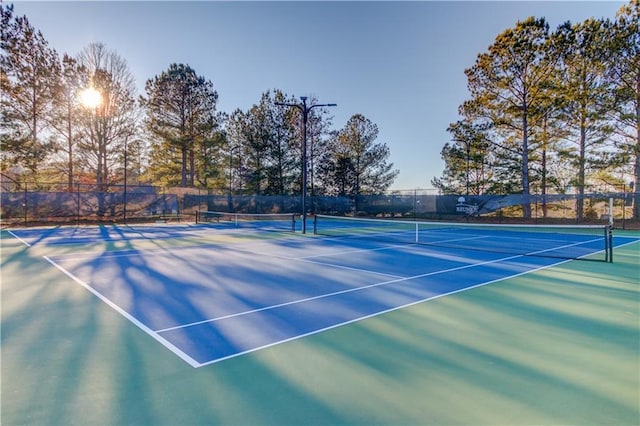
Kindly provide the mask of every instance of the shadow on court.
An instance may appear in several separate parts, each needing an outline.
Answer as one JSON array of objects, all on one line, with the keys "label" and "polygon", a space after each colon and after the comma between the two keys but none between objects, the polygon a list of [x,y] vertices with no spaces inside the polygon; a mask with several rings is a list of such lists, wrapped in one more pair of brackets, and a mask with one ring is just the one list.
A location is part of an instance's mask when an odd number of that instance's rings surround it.
[{"label": "shadow on court", "polygon": [[[494,424],[635,424],[638,418],[638,302],[639,244],[616,249],[616,263],[571,262],[396,311],[204,367],[194,369],[43,259],[41,254],[2,233],[2,424]],[[154,256],[128,258],[121,266],[132,280]],[[160,268],[153,280],[175,279]],[[167,307],[163,304],[135,308],[148,312]],[[199,274],[207,274],[206,259],[195,267]],[[167,298],[181,298],[176,285]],[[136,250],[135,244],[125,249]]]}]

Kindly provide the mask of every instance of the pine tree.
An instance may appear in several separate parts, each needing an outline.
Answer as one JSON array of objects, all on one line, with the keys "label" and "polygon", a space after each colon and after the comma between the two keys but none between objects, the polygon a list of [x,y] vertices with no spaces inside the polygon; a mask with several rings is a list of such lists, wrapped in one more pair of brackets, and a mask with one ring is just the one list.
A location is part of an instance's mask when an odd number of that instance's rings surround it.
[{"label": "pine tree", "polygon": [[360,114],[354,114],[337,134],[330,154],[332,159],[331,164],[327,169],[331,173],[327,176],[328,186],[333,188],[333,192],[339,195],[349,195],[357,198],[361,195],[382,193],[389,188],[399,173],[388,160],[390,155],[390,151],[387,145],[376,141],[378,134],[378,126]]},{"label": "pine tree", "polygon": [[565,188],[557,188],[560,184],[558,177],[555,173],[563,157],[557,154],[569,133],[563,118],[562,109],[566,102],[562,95],[563,75],[559,60],[564,52],[562,43],[556,43],[553,37],[545,45],[546,62],[557,64],[555,69],[551,70],[546,80],[541,82],[539,102],[532,108],[531,133],[532,150],[530,155],[531,169],[531,182],[540,189],[542,197],[542,209],[543,217],[547,217],[547,208],[546,195],[550,189],[556,190]]},{"label": "pine tree", "polygon": [[619,139],[617,158],[623,172],[631,175],[634,190],[633,211],[634,219],[640,219],[640,190],[638,186],[640,182],[640,15],[640,0],[632,0],[620,9],[614,22],[608,22],[606,29],[607,46],[605,58],[607,66],[607,74],[609,81],[613,88],[615,101],[612,105],[613,118]]},{"label": "pine tree", "polygon": [[244,138],[241,150],[245,167],[244,181],[246,190],[251,194],[262,195],[267,186],[267,172],[269,141],[270,137],[269,133],[270,129],[267,120],[268,113],[264,95],[260,103],[252,106],[247,113],[243,122],[244,128],[242,133]]},{"label": "pine tree", "polygon": [[12,7],[0,4],[2,12],[2,22],[0,67],[2,78],[2,88],[0,98],[2,131],[0,137],[3,168],[10,164],[17,164],[26,168],[36,177],[37,171],[53,147],[47,140],[47,128],[51,115],[54,96],[52,92],[60,71],[59,59],[55,50],[51,48],[41,32],[35,30],[26,17],[14,17]]},{"label": "pine tree", "polygon": [[445,163],[445,167],[442,178],[433,179],[432,184],[444,194],[470,194],[479,195],[485,193],[491,184],[492,176],[492,165],[490,145],[485,138],[484,129],[467,121],[462,120],[451,124],[447,130],[452,135],[452,143],[446,143],[441,152],[441,156]]},{"label": "pine tree", "polygon": [[603,149],[611,132],[611,127],[608,122],[607,112],[609,107],[609,92],[605,77],[605,67],[603,56],[605,41],[602,21],[589,19],[581,23],[573,25],[569,23],[561,25],[554,36],[562,51],[563,84],[560,88],[563,101],[563,113],[565,125],[571,132],[568,138],[570,144],[569,157],[576,171],[576,178],[572,185],[577,187],[579,194],[576,207],[577,220],[582,220],[584,213],[583,197],[588,174],[607,167],[606,153]]},{"label": "pine tree", "polygon": [[300,164],[298,130],[298,115],[296,110],[277,106],[275,102],[283,103],[291,101],[281,90],[274,90],[272,95],[270,91],[264,93],[260,105],[264,112],[263,117],[266,121],[262,127],[266,145],[265,160],[264,164],[267,183],[264,193],[271,195],[289,195],[297,192],[300,173]]},{"label": "pine tree", "polygon": [[[154,148],[161,151],[153,153],[159,164],[154,165],[155,174],[164,174],[169,172],[166,183],[176,180],[171,175],[176,168],[172,166],[168,169],[160,167],[161,164],[177,163],[179,167],[179,183],[182,187],[194,186],[197,176],[211,173],[205,169],[201,170],[196,166],[196,153],[202,145],[220,139],[216,135],[219,125],[219,117],[216,113],[218,95],[213,87],[213,83],[198,75],[190,66],[182,64],[171,64],[167,70],[146,82],[145,89],[147,97],[141,99],[141,105],[145,108],[147,116],[147,127],[151,134],[160,139],[160,143],[154,144]],[[165,155],[177,154],[175,158],[161,158]]]},{"label": "pine tree", "polygon": [[60,168],[67,177],[68,191],[72,191],[74,180],[75,148],[80,138],[80,123],[79,118],[82,113],[82,106],[79,100],[79,94],[87,86],[88,76],[85,69],[79,66],[76,60],[65,54],[62,59],[62,68],[59,80],[55,87],[54,110],[51,125],[55,132],[54,137],[57,142],[57,151],[63,153],[65,157],[60,160]]},{"label": "pine tree", "polygon": [[[521,180],[520,189],[525,196],[530,193],[530,168],[529,164],[531,124],[532,116],[542,97],[541,85],[555,69],[554,61],[548,61],[545,48],[549,35],[548,25],[544,18],[530,18],[516,24],[515,28],[506,30],[498,36],[487,52],[479,55],[474,66],[465,71],[474,104],[476,119],[491,127],[502,142],[502,146],[510,145],[519,152],[519,168]],[[523,204],[524,216],[531,217],[530,204]],[[503,171],[508,172],[515,170],[507,165]],[[503,153],[508,154],[511,148]]]}]

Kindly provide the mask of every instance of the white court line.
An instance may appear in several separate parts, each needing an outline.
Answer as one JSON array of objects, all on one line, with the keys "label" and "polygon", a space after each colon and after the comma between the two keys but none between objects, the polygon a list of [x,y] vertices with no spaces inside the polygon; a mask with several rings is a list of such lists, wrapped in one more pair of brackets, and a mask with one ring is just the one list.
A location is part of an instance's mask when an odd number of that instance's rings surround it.
[{"label": "white court line", "polygon": [[490,238],[492,238],[488,236],[475,236],[471,237],[467,237],[451,239],[443,240],[427,241],[427,243],[423,242],[421,243],[424,245],[428,244],[429,245],[433,245],[437,246],[439,244],[453,242],[463,241],[476,240]]},{"label": "white court line", "polygon": [[[394,307],[367,315],[359,317],[336,324],[295,336],[277,341],[261,346],[226,356],[201,363],[199,366],[205,366],[220,362],[228,359],[244,355],[253,352],[271,347],[327,331],[336,328],[363,320],[371,318],[398,310],[406,308],[422,303],[458,293],[470,290],[530,273],[556,266],[572,260],[563,260],[556,263],[521,272],[520,273],[504,277],[445,293],[439,294],[402,305]],[[517,257],[524,257],[524,255],[518,255]]]},{"label": "white court line", "polygon": [[[343,322],[295,336],[277,341],[268,344],[201,363],[200,366],[205,366],[220,362],[229,359],[299,339],[324,332],[329,330],[388,313],[429,301],[485,286],[491,284],[553,267],[572,261],[572,259],[566,259],[547,265],[542,266],[515,274],[481,283],[468,287],[437,295],[398,306]],[[496,262],[530,255],[530,254],[520,255],[489,262],[484,262],[484,264]],[[469,268],[477,265],[468,265]],[[463,268],[453,268],[452,270]],[[384,284],[380,282],[378,285]]]},{"label": "white court line", "polygon": [[[492,264],[541,253],[552,249],[548,249],[524,254],[515,255],[487,261],[469,264],[447,269],[435,271],[408,277],[402,277],[390,280],[363,286],[328,293],[321,295],[305,298],[241,312],[208,319],[180,325],[163,329],[156,330],[157,333],[180,329],[226,319],[250,314],[305,302],[334,296],[381,286],[440,274]],[[553,248],[556,250],[576,245],[579,243],[574,243],[566,246]],[[531,272],[542,268],[532,269],[524,272]],[[565,260],[556,264],[559,264],[570,260]],[[522,275],[521,273],[514,276]],[[549,267],[545,265],[543,268]]]},{"label": "white court line", "polygon": [[206,244],[208,245],[187,246],[169,249],[169,248],[142,250],[136,249],[117,252],[105,252],[101,253],[96,256],[96,253],[72,253],[53,256],[54,258],[69,260],[81,260],[87,258],[103,257],[106,258],[127,257],[144,256],[155,253],[162,253],[170,255],[173,250],[201,249],[207,246],[218,249],[254,254],[263,257],[269,257],[290,260],[297,260],[313,264],[329,266],[334,268],[379,275],[397,278],[402,278],[402,276],[353,267],[345,266],[293,257],[260,252],[230,245]]},{"label": "white court line", "polygon": [[[427,245],[436,245],[439,243],[462,241],[470,240],[491,238],[490,236],[480,235],[474,235],[467,237],[462,237],[443,240],[427,240],[427,242],[421,241],[415,242],[414,232],[402,231],[397,231],[395,232],[384,232],[361,234],[329,236],[323,237],[327,239],[341,239],[345,240],[352,239],[373,239],[382,236],[397,235],[411,237],[411,243],[408,242],[403,245],[411,244],[410,245],[416,244]],[[426,232],[432,232],[431,230]]]},{"label": "white court line", "polygon": [[[285,339],[273,342],[269,344],[257,347],[205,362],[200,364],[200,366],[205,366],[260,350],[264,349],[330,330],[336,328],[381,315],[443,297],[459,293],[477,288],[523,275],[557,266],[571,261],[571,259],[557,261],[558,262],[504,277],[445,293],[439,294],[434,296],[384,310],[343,322]],[[513,258],[527,256],[525,255],[518,255]]]},{"label": "white court line", "polygon": [[30,248],[32,245],[30,244],[26,241],[20,237],[18,236],[13,232],[9,230],[7,232],[15,238],[21,242],[25,245]]},{"label": "white court line", "polygon": [[273,256],[276,257],[280,257],[285,259],[296,260],[303,262],[319,265],[325,266],[329,266],[333,268],[339,269],[343,269],[353,271],[385,276],[395,278],[407,278],[399,275],[381,272],[360,268],[351,267],[342,265],[335,264],[327,262],[322,262],[305,259],[292,258],[280,256]]},{"label": "white court line", "polygon": [[328,254],[319,254],[315,255],[292,258],[298,260],[303,260],[321,257],[335,256],[347,254],[358,253],[362,252],[379,251],[400,248],[404,248],[416,245],[415,243],[403,243],[403,244],[387,246],[377,248],[367,249],[354,249],[341,251],[337,252],[333,252]]},{"label": "white court line", "polygon": [[[395,278],[405,278],[402,276],[381,272],[335,264],[310,260],[306,257],[294,257],[262,252],[235,246],[227,245],[225,246],[220,246],[221,248],[239,252],[253,254],[264,257],[269,257],[289,260],[298,261],[320,265],[329,266],[334,268],[379,275]],[[390,247],[383,247],[385,248],[367,249],[359,250],[361,251],[372,251],[392,248]],[[333,254],[323,254],[326,257],[335,255]],[[407,243],[402,245],[396,247],[406,247]],[[315,255],[310,257],[316,257]]]},{"label": "white court line", "polygon": [[[167,226],[159,225],[116,225],[108,230],[114,234],[115,238],[108,238],[92,233],[85,233],[81,232],[77,235],[78,230],[87,230],[91,231],[100,230],[100,225],[79,226],[75,226],[71,235],[63,231],[73,229],[71,228],[63,228],[62,235],[56,235],[60,232],[42,238],[42,234],[35,237],[39,242],[31,244],[8,229],[7,232],[24,244],[28,247],[36,245],[40,245],[43,241],[50,245],[60,246],[71,245],[114,242],[116,243],[121,242],[143,240],[165,239],[186,237],[205,238],[207,234],[211,234],[211,229],[204,228],[197,225],[183,224],[185,225],[173,225]],[[172,228],[178,230],[175,232],[188,231],[178,235],[166,235],[162,236],[154,235],[160,229],[164,232],[171,233]]]},{"label": "white court line", "polygon": [[[394,274],[389,274],[361,268],[357,268],[335,264],[328,262],[321,262],[310,260],[317,257],[328,257],[345,254],[361,252],[376,251],[413,246],[437,246],[442,243],[490,238],[487,236],[476,236],[474,237],[468,237],[437,241],[430,244],[420,243],[406,243],[398,245],[369,249],[359,249],[348,251],[333,253],[299,257],[293,257],[255,251],[255,250],[244,249],[236,247],[227,247],[231,250],[246,252],[262,256],[272,257],[290,260],[295,260],[347,270],[387,276],[394,278],[405,279],[411,279],[416,277],[405,277]],[[524,256],[533,256],[538,254],[593,242],[600,241],[600,237],[589,241],[582,241],[569,244],[517,255],[515,257]],[[334,239],[335,237],[326,237],[325,239]],[[336,237],[338,238],[349,238],[347,237]],[[596,252],[588,254],[590,255],[596,253]],[[509,259],[510,257],[504,258]]]},{"label": "white court line", "polygon": [[[516,255],[494,260],[466,265],[454,268],[422,274],[410,277],[401,278],[317,296],[229,315],[154,331],[118,306],[89,285],[72,274],[47,256],[44,259],[96,296],[154,339],[160,343],[194,368],[212,364],[228,359],[319,333],[342,326],[435,299],[469,290],[529,273],[559,265],[571,261],[564,260],[548,265],[543,266],[472,286],[437,295],[356,318],[286,339],[281,340],[223,357],[200,363],[195,360],[167,340],[160,336],[159,333],[176,329],[184,328],[196,325],[267,310],[312,300],[330,297],[336,295],[409,280],[488,264],[501,262],[547,251],[560,249],[567,247],[584,243],[585,242],[520,255]],[[294,258],[286,258],[290,260],[297,260]],[[297,259],[304,262],[304,259]],[[335,267],[339,266],[327,264]]]},{"label": "white court line", "polygon": [[43,256],[44,259],[62,272],[101,300],[135,325],[147,334],[163,345],[194,368],[201,366],[201,364],[196,361],[181,350],[152,330],[109,299],[96,290],[87,283],[81,280],[51,259],[47,256]]},{"label": "white court line", "polygon": [[158,330],[155,331],[159,333],[177,329],[185,328],[206,323],[218,321],[230,318],[259,312],[310,301],[367,289],[380,286],[436,275],[493,263],[509,260],[524,256],[522,255],[518,255],[479,263],[470,264],[443,270],[434,271],[409,277],[404,277],[372,284],[333,292],[311,297],[250,310],[199,321],[181,325]]}]

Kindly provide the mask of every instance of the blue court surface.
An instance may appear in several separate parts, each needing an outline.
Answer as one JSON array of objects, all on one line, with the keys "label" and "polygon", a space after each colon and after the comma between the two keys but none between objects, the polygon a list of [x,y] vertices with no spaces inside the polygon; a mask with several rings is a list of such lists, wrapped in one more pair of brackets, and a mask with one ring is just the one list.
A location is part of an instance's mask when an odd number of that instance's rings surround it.
[{"label": "blue court surface", "polygon": [[[297,233],[272,233],[266,238],[263,232],[206,226],[159,226],[13,230],[12,234],[28,245],[55,248],[44,258],[72,280],[77,282],[193,367],[199,367],[422,302],[495,282],[561,263],[567,260],[554,257],[476,249],[471,245],[454,247],[380,241],[369,234],[357,237],[301,235]],[[165,240],[165,244],[150,244],[119,250],[85,250],[82,246],[89,243],[138,240],[155,241]],[[582,247],[580,257],[603,252],[601,242],[581,237],[570,245]],[[551,239],[544,235],[538,252],[554,251]],[[634,242],[638,238],[613,236],[614,247]],[[566,241],[558,242],[556,247],[566,247]],[[64,244],[65,250],[54,250]]]},{"label": "blue court surface", "polygon": [[39,245],[53,246],[58,245],[85,244],[139,240],[151,240],[199,236],[206,232],[208,228],[185,225],[180,226],[157,224],[155,225],[144,225],[128,226],[124,225],[40,228],[32,228],[9,231],[14,237],[19,239],[28,246]]}]

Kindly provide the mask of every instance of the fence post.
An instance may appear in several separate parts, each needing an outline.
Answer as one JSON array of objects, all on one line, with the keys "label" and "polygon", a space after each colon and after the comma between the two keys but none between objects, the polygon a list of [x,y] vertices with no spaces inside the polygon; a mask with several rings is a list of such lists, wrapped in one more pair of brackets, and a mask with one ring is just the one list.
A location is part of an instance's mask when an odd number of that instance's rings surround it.
[{"label": "fence post", "polygon": [[622,209],[622,227],[623,231],[625,229],[626,215],[627,192],[626,186],[626,182],[623,182],[623,188]]},{"label": "fence post", "polygon": [[28,221],[27,219],[28,215],[27,211],[28,207],[27,199],[28,201],[27,194],[27,187],[28,185],[26,181],[24,183],[24,197],[23,206],[24,220],[24,224],[26,228]]}]

